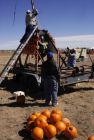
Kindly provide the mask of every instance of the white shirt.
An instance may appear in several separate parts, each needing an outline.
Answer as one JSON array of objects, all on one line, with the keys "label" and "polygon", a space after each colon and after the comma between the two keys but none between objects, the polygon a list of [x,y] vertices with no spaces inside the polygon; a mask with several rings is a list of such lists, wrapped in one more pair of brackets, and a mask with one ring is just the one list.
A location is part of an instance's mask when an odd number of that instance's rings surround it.
[{"label": "white shirt", "polygon": [[31,13],[27,13],[29,14],[26,14],[25,23],[26,21],[26,26],[31,25],[37,25],[37,21],[35,16]]}]

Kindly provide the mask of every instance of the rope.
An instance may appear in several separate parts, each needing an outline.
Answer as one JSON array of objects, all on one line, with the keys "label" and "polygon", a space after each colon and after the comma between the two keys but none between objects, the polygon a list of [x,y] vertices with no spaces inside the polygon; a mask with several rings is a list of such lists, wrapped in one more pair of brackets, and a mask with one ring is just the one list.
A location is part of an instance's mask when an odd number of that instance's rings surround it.
[{"label": "rope", "polygon": [[16,0],[14,9],[13,22],[13,26],[15,22],[16,12],[16,11],[18,0]]},{"label": "rope", "polygon": [[32,11],[33,10],[35,9],[34,4],[34,0],[31,0]]}]

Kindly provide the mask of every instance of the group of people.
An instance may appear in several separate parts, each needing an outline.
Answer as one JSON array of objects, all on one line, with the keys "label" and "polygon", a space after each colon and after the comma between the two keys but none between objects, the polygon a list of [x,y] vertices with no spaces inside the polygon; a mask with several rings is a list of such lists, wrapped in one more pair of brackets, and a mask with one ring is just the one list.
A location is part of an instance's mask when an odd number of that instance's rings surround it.
[{"label": "group of people", "polygon": [[[47,50],[47,46],[44,44],[43,44],[44,42],[42,37],[40,41],[38,41],[39,51],[41,56],[44,57],[45,55],[47,56],[47,60],[42,63],[41,71],[41,75],[43,83],[45,99],[45,105],[47,105],[47,106],[51,104],[52,106],[56,106],[58,103],[57,95],[58,91],[59,84],[60,78],[59,68],[56,63],[54,59],[54,55],[52,51],[48,50]],[[38,13],[36,9],[35,9],[31,12],[29,9],[26,13],[26,19],[25,17],[26,27],[25,33],[24,35],[20,41],[22,43],[24,43],[31,33],[34,28],[37,24],[36,15],[37,17]],[[68,67],[75,67],[76,61],[75,54],[75,50],[70,50],[68,56]],[[45,51],[46,49],[47,51]]]},{"label": "group of people", "polygon": [[[41,70],[41,75],[44,87],[45,103],[45,105],[49,105],[51,102],[52,106],[56,106],[57,104],[57,98],[58,88],[59,76],[60,78],[59,73],[58,66],[57,66],[55,61],[54,60],[53,52],[52,52],[48,50],[47,49],[47,44],[44,43],[44,38],[40,37],[42,38],[38,41],[39,50],[41,57],[45,57],[43,56],[47,55],[47,60],[44,62],[43,62]],[[29,36],[33,30],[34,28],[37,24],[36,15],[37,17],[38,13],[36,9],[35,8],[32,12],[29,10],[27,10],[26,15],[25,21],[26,25],[26,28],[25,33],[21,40],[19,41],[22,43],[24,43]]]}]

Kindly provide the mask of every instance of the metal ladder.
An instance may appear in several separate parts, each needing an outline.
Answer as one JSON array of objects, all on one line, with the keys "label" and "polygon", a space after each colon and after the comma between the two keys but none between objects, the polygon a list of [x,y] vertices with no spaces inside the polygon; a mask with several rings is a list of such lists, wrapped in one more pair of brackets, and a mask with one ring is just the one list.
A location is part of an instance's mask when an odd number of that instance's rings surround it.
[{"label": "metal ladder", "polygon": [[35,26],[35,27],[27,39],[24,43],[19,45],[18,47],[9,60],[4,68],[0,74],[0,85],[2,83],[5,78],[8,74],[11,69],[11,67],[12,69],[14,65],[19,56],[27,44],[28,42],[35,32],[37,28],[37,26]]}]

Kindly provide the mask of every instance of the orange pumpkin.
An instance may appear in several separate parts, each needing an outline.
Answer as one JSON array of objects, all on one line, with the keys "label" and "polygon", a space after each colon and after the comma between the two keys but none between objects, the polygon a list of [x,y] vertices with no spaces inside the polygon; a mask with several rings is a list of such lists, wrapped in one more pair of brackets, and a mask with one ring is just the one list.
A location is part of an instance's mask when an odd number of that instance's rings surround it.
[{"label": "orange pumpkin", "polygon": [[41,114],[37,117],[40,118],[38,117],[43,118],[46,120],[47,120],[47,117],[45,115]]},{"label": "orange pumpkin", "polygon": [[49,124],[42,130],[44,130],[44,134],[47,138],[51,139],[52,138],[56,135],[56,127],[54,125],[50,124]]},{"label": "orange pumpkin", "polygon": [[89,136],[87,140],[94,140],[94,135],[90,136]]},{"label": "orange pumpkin", "polygon": [[62,116],[59,114],[55,113],[51,113],[50,117],[50,121],[53,125],[54,124],[57,122],[62,120]]},{"label": "orange pumpkin", "polygon": [[54,108],[51,113],[52,115],[52,113],[56,113],[62,116],[62,111],[57,108]]},{"label": "orange pumpkin", "polygon": [[35,115],[30,115],[27,120],[27,122],[32,121],[33,121],[38,117]]},{"label": "orange pumpkin", "polygon": [[37,117],[41,114],[38,112],[33,112],[32,115],[35,115]]},{"label": "orange pumpkin", "polygon": [[58,134],[59,133],[65,131],[66,127],[65,123],[61,121],[59,121],[55,123],[55,126]]},{"label": "orange pumpkin", "polygon": [[65,132],[64,133],[66,137],[71,138],[76,138],[77,136],[77,130],[75,126],[71,125],[69,126],[67,126]]},{"label": "orange pumpkin", "polygon": [[71,121],[67,118],[63,118],[62,120],[66,125],[67,126],[71,125]]},{"label": "orange pumpkin", "polygon": [[34,124],[34,125],[38,127],[43,128],[48,125],[47,121],[43,118],[41,117],[39,117],[35,119]]},{"label": "orange pumpkin", "polygon": [[44,112],[43,110],[41,114],[47,117],[48,120],[50,117],[51,112],[47,109],[44,110]]},{"label": "orange pumpkin", "polygon": [[32,131],[31,135],[34,140],[43,140],[43,137],[44,133],[42,128],[36,127],[32,130]]}]

